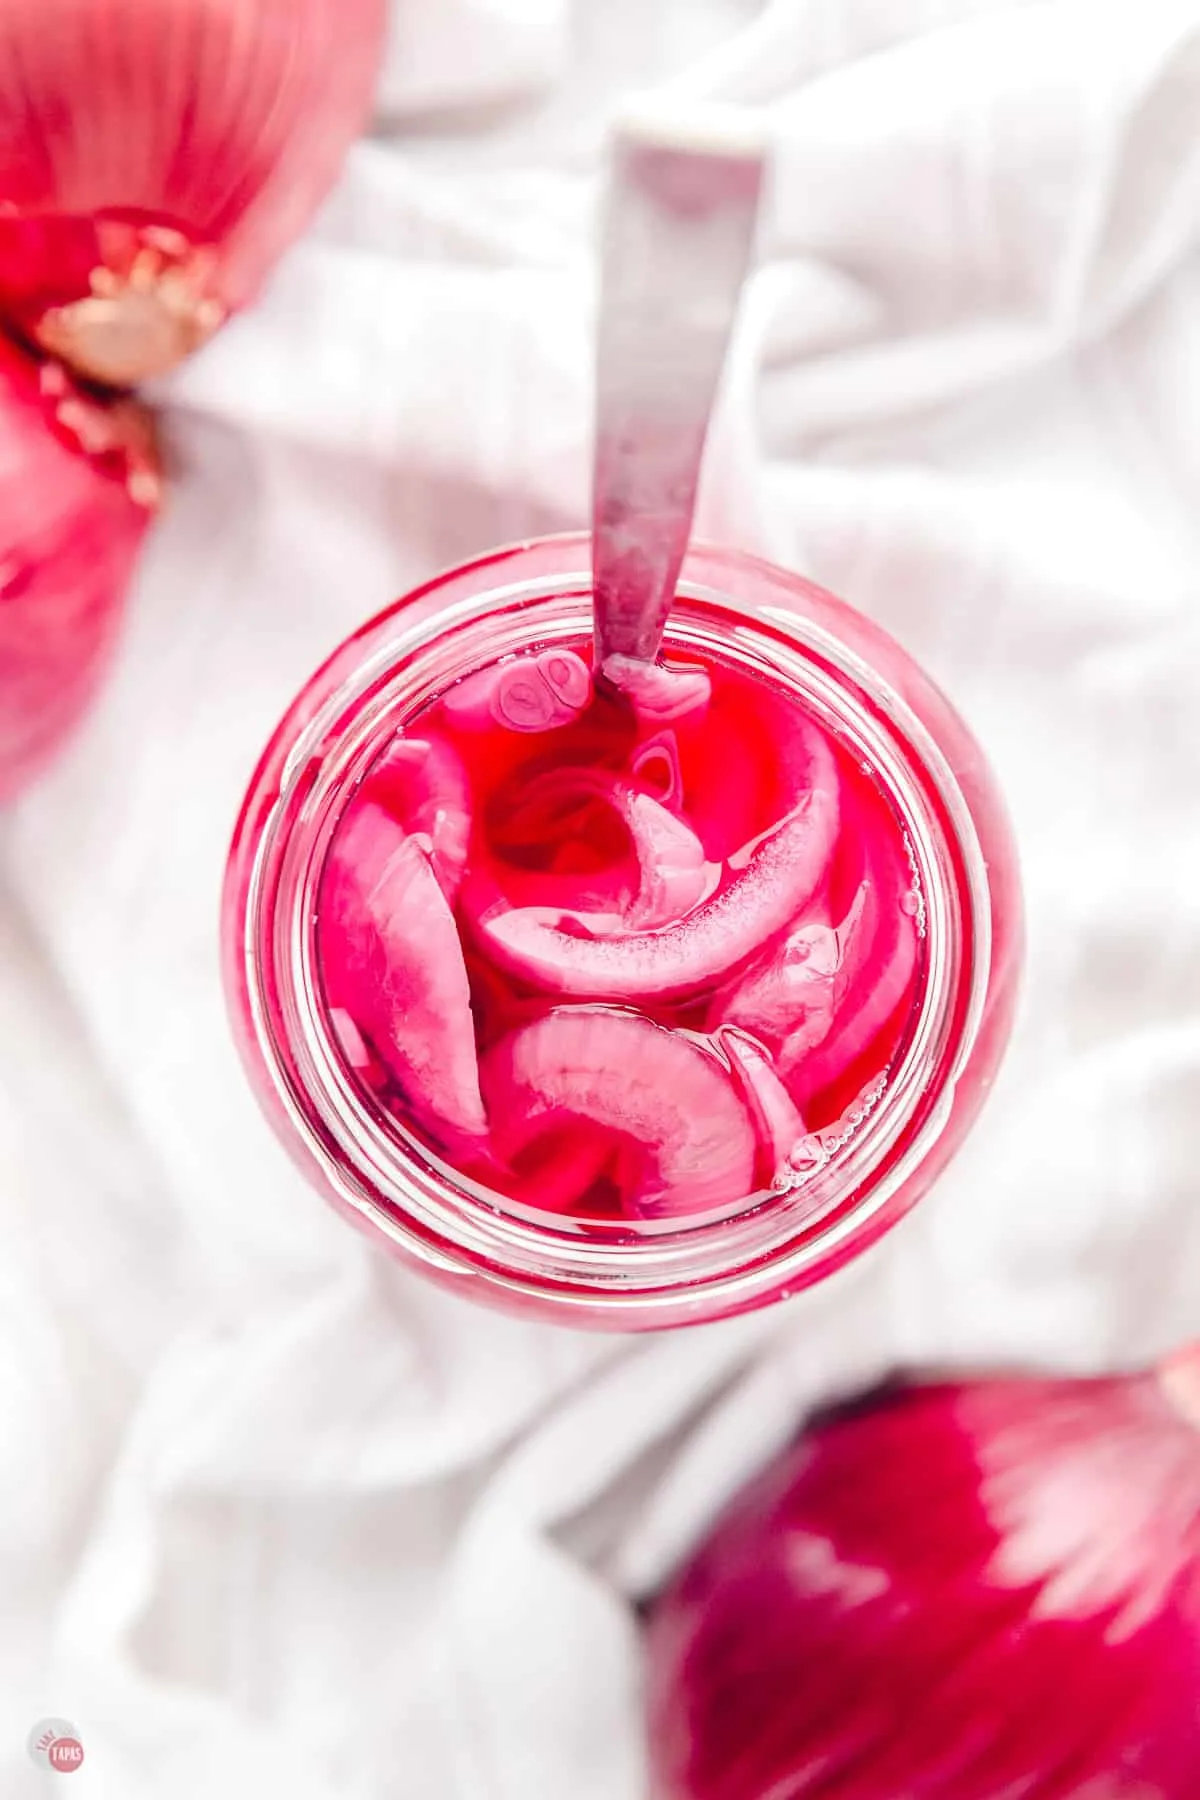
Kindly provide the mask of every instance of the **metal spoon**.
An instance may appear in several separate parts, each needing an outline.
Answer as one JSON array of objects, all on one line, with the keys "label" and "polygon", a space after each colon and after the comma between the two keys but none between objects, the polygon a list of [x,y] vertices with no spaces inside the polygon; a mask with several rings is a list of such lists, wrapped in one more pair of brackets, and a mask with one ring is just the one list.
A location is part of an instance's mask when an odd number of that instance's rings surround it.
[{"label": "metal spoon", "polygon": [[616,127],[602,253],[593,481],[593,562],[596,668],[618,681],[622,666],[655,662],[690,534],[707,427],[753,245],[765,156],[764,141],[744,112],[712,106],[690,107],[682,118],[647,109],[627,112]]}]

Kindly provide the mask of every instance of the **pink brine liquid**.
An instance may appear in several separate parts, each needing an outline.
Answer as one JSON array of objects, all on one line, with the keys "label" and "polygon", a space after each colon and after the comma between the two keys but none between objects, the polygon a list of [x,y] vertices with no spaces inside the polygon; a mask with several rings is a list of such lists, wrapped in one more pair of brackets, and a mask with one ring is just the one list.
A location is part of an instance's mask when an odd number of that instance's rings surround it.
[{"label": "pink brine liquid", "polygon": [[524,1206],[588,1222],[679,1220],[798,1187],[879,1104],[922,987],[924,906],[900,821],[869,770],[786,687],[719,660],[652,672],[620,693],[593,682],[588,645],[581,643],[511,656],[461,680],[405,725],[377,756],[336,823],[320,888],[316,953],[333,1029],[356,1078],[403,1125],[460,1172]]}]

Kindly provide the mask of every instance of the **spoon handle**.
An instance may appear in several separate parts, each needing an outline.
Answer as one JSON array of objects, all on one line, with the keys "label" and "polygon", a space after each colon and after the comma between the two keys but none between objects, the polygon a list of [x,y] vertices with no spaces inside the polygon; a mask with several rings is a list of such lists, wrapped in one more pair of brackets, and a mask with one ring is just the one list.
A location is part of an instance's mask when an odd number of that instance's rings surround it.
[{"label": "spoon handle", "polygon": [[593,503],[594,622],[598,668],[612,656],[652,662],[658,651],[690,533],[706,433],[739,297],[752,253],[765,157],[764,139],[744,113],[715,106],[690,108],[682,120],[662,111],[628,112],[616,127],[603,246],[598,338]]}]

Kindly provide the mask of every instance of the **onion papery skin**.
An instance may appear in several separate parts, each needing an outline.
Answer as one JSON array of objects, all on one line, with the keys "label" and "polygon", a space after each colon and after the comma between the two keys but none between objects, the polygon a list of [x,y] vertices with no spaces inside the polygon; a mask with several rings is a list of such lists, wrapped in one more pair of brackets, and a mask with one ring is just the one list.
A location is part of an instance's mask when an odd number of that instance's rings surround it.
[{"label": "onion papery skin", "polygon": [[829,1414],[739,1495],[648,1617],[648,1733],[654,1800],[1193,1800],[1200,1791],[1200,1435],[1166,1382],[1149,1375],[1090,1380],[999,1379],[896,1387]]},{"label": "onion papery skin", "polygon": [[307,225],[368,115],[386,26],[386,0],[10,0],[0,11],[0,309],[6,322],[93,380],[120,387],[163,374],[210,336],[226,316],[252,299],[279,256]]},{"label": "onion papery skin", "polygon": [[116,638],[133,569],[160,492],[150,416],[132,400],[104,400],[77,385],[60,366],[28,355],[0,335],[0,802],[10,800],[50,762],[90,704]]}]

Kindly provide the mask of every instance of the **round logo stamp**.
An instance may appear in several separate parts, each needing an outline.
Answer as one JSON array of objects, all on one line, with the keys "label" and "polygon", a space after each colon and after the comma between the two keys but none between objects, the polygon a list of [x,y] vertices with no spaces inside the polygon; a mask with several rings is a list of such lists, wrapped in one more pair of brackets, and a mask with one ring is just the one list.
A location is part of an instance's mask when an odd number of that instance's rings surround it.
[{"label": "round logo stamp", "polygon": [[84,1762],[84,1751],[77,1728],[68,1721],[60,1718],[51,1718],[39,1721],[29,1734],[28,1749],[30,1757],[37,1766],[56,1773],[71,1773],[76,1771]]}]

